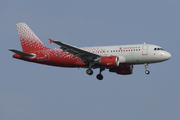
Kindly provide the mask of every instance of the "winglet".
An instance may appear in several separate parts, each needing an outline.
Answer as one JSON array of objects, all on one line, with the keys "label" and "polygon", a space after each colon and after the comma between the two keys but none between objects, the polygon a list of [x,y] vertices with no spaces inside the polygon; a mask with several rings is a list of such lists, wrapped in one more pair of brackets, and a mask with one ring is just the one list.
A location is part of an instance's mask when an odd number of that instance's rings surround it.
[{"label": "winglet", "polygon": [[50,44],[55,40],[49,39],[50,40]]}]

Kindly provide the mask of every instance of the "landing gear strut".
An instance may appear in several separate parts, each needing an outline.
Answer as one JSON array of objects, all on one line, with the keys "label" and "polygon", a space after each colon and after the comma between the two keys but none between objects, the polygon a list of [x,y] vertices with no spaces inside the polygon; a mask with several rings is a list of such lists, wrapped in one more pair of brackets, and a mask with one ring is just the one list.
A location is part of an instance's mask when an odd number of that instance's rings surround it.
[{"label": "landing gear strut", "polygon": [[145,70],[146,68],[145,72],[147,75],[151,72],[148,70],[148,64],[147,63],[143,64],[145,65]]},{"label": "landing gear strut", "polygon": [[93,74],[93,70],[91,68],[94,64],[95,63],[91,61],[89,64],[89,69],[86,70],[86,72],[88,75],[92,75]]},{"label": "landing gear strut", "polygon": [[100,72],[96,77],[98,80],[102,80],[103,79],[103,75],[100,73],[105,70],[105,68],[100,68]]}]

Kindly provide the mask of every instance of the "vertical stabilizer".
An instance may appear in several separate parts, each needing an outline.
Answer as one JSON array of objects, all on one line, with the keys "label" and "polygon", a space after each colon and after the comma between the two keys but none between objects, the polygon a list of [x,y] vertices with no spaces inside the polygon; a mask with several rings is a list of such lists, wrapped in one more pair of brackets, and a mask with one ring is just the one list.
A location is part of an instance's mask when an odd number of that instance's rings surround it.
[{"label": "vertical stabilizer", "polygon": [[24,23],[17,23],[16,26],[17,24],[17,28],[20,40],[22,46],[22,50],[25,52],[36,50],[43,50],[48,49],[39,39],[28,26]]}]

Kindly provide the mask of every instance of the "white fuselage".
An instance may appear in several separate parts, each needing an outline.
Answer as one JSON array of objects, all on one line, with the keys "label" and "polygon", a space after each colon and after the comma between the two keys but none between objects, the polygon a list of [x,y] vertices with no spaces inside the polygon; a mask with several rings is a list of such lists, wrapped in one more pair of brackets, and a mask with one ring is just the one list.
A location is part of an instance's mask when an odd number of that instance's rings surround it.
[{"label": "white fuselage", "polygon": [[118,56],[120,59],[120,63],[137,64],[141,64],[148,63],[148,64],[152,63],[161,62],[167,60],[171,57],[171,54],[169,52],[165,51],[160,47],[156,45],[146,44],[137,44],[133,45],[127,45],[113,46],[109,46],[91,47],[87,47],[81,48],[81,49],[89,51],[100,55],[109,56]]}]

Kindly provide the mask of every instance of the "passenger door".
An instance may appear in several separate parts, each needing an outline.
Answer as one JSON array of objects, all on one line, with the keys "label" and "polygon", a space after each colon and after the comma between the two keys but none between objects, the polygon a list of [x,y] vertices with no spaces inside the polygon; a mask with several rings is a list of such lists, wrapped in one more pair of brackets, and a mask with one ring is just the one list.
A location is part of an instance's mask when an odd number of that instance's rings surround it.
[{"label": "passenger door", "polygon": [[148,45],[143,45],[142,48],[142,55],[148,55]]}]

